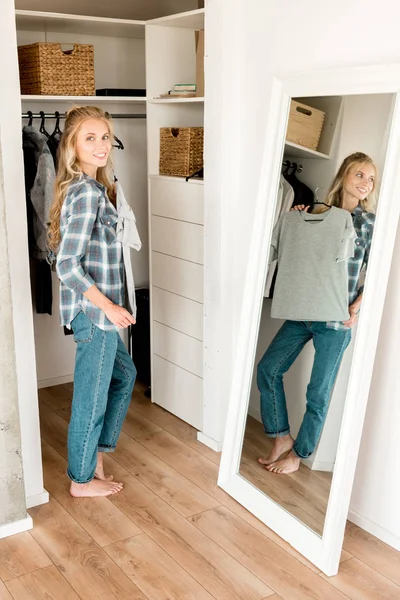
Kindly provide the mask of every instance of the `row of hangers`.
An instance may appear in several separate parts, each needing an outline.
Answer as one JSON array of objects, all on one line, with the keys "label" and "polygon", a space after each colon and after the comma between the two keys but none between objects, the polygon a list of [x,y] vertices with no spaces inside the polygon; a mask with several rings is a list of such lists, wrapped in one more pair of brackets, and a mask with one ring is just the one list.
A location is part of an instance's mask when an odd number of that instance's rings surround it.
[{"label": "row of hangers", "polygon": [[[60,128],[60,120],[65,117],[58,112],[60,111],[55,111],[54,116],[49,117],[56,120],[56,122],[54,130],[51,134],[46,130],[45,125],[46,118],[49,118],[45,115],[44,111],[40,111],[39,114],[41,119],[41,123],[39,128],[39,132],[44,135],[48,138],[53,138],[57,136],[61,136],[62,132]],[[124,150],[124,146],[121,140],[114,135],[114,139],[117,143],[112,145],[117,149]],[[32,126],[33,122],[34,116],[32,111],[27,111],[26,115],[29,119],[28,126]]]}]

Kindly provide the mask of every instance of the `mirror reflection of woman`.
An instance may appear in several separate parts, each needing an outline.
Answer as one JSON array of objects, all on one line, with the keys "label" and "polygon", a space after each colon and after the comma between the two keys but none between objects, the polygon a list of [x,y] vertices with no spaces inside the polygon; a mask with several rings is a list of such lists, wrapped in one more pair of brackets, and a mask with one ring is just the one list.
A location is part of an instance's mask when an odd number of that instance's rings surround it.
[{"label": "mirror reflection of woman", "polygon": [[[348,260],[349,320],[342,322],[312,322],[286,321],[273,340],[257,366],[257,383],[261,396],[261,414],[266,435],[274,439],[274,444],[269,456],[259,458],[258,462],[271,472],[279,474],[288,474],[299,470],[301,459],[307,458],[314,452],[319,440],[326,417],[333,388],[344,353],[350,342],[352,329],[357,321],[363,297],[363,287],[360,283],[360,275],[364,273],[368,263],[375,219],[375,200],[378,173],[373,160],[363,153],[359,152],[346,157],[336,175],[326,198],[326,203],[351,212],[356,235],[354,257]],[[296,439],[291,437],[283,381],[283,376],[290,368],[304,347],[312,339],[315,349],[315,354],[311,377],[307,390],[307,400],[306,411]],[[297,210],[308,210],[308,207],[296,206]]]}]

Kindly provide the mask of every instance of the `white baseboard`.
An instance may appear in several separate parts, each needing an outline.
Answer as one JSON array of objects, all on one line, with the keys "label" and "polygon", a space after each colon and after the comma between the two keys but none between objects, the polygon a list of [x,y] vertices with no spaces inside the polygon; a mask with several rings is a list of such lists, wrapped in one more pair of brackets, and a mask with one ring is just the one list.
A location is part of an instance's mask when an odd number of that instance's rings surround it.
[{"label": "white baseboard", "polygon": [[15,521],[17,522],[10,523],[0,526],[0,539],[4,538],[20,533],[27,531],[33,528],[33,522],[31,517],[28,514],[27,517],[21,520]]},{"label": "white baseboard", "polygon": [[326,472],[333,472],[335,464],[333,463],[324,462],[315,460],[308,458],[306,459],[302,459],[301,462],[311,470],[314,470]]},{"label": "white baseboard", "polygon": [[74,378],[73,374],[69,375],[68,375],[47,379],[38,381],[37,383],[38,385],[38,389],[40,389],[53,386],[60,385],[68,383],[73,382]]},{"label": "white baseboard", "polygon": [[197,432],[197,440],[207,446],[213,450],[217,452],[221,452],[222,450],[223,443],[221,442],[217,442],[217,441],[201,432]]},{"label": "white baseboard", "polygon": [[386,543],[395,549],[395,550],[400,551],[400,538],[394,535],[390,532],[370,520],[359,514],[354,511],[350,510],[348,514],[348,520],[382,541]]},{"label": "white baseboard", "polygon": [[248,410],[248,414],[252,417],[258,421],[262,423],[262,420],[260,411],[252,408],[253,407],[249,407]]},{"label": "white baseboard", "polygon": [[26,505],[27,509],[44,504],[48,503],[49,501],[49,494],[44,488],[41,493],[34,495],[28,496],[26,499]]}]

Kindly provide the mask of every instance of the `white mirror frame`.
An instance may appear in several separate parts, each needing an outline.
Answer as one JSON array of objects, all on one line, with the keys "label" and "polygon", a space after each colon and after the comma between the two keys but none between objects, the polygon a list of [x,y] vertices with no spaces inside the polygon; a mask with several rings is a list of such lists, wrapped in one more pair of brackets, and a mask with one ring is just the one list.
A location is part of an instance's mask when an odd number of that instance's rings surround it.
[{"label": "white mirror frame", "polygon": [[[400,64],[348,67],[278,76],[274,78],[265,138],[265,143],[248,264],[234,373],[219,475],[217,484],[326,574],[331,577],[338,572],[340,557],[370,385],[400,210]],[[322,538],[238,474],[258,337],[269,248],[272,232],[276,198],[284,148],[284,141],[291,97],[379,94],[396,93],[382,182],[380,190],[379,203],[366,284],[358,328],[335,466]]]}]

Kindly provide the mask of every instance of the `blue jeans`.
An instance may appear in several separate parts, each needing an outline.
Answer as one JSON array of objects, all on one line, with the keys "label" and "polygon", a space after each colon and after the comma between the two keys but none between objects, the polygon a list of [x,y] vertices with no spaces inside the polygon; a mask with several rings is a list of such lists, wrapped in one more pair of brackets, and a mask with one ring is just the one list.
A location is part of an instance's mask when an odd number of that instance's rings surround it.
[{"label": "blue jeans", "polygon": [[74,379],[74,390],[71,416],[68,434],[68,475],[72,481],[85,484],[94,478],[97,461],[97,452],[112,452],[115,448],[130,402],[136,376],[136,369],[117,331],[104,331],[94,325],[84,313],[80,312],[71,323],[77,345]]},{"label": "blue jeans", "polygon": [[283,376],[290,368],[306,344],[312,339],[315,349],[315,356],[311,376],[306,395],[307,402],[305,414],[293,448],[294,453],[301,458],[307,458],[313,453],[319,440],[328,410],[331,394],[344,353],[351,340],[351,329],[343,330],[328,329],[325,322],[308,322],[286,321],[273,340],[258,365],[257,372],[257,383],[261,396],[261,414],[265,432],[270,437],[284,436],[290,433],[283,381]]}]

